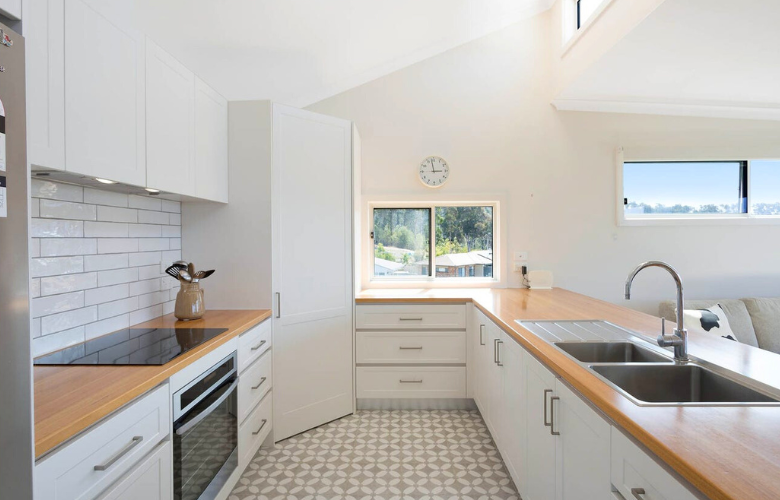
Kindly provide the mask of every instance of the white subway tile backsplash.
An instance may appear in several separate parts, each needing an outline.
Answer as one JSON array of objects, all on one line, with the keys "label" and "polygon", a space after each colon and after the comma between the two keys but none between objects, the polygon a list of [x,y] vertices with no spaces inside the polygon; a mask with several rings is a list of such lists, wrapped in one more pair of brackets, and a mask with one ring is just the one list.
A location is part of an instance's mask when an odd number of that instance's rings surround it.
[{"label": "white subway tile backsplash", "polygon": [[[143,238],[139,239],[139,243],[138,250],[142,252],[151,251],[156,251],[169,250],[169,242],[167,238]],[[163,228],[166,226],[162,226]]]},{"label": "white subway tile backsplash", "polygon": [[134,282],[138,280],[138,268],[126,268],[124,269],[110,270],[98,272],[98,286],[108,286],[117,284]]},{"label": "white subway tile backsplash", "polygon": [[181,226],[162,226],[162,237],[177,238],[181,237]]},{"label": "white subway tile backsplash", "polygon": [[45,296],[93,288],[97,286],[97,273],[92,272],[90,273],[56,276],[41,278],[41,295]]},{"label": "white subway tile backsplash", "polygon": [[115,301],[129,297],[129,286],[127,283],[110,286],[90,289],[85,291],[85,306],[102,304],[103,303]]},{"label": "white subway tile backsplash", "polygon": [[156,278],[154,279],[130,283],[129,287],[130,295],[135,295],[135,296],[149,293],[159,291],[161,287],[161,278]]},{"label": "white subway tile backsplash", "polygon": [[41,282],[40,278],[35,278],[30,280],[30,297],[33,298],[40,297],[41,293]]},{"label": "white subway tile backsplash", "polygon": [[126,194],[103,190],[90,188],[84,188],[84,202],[98,205],[102,205],[126,208],[128,205],[128,195]]},{"label": "white subway tile backsplash", "polygon": [[97,337],[119,330],[130,327],[129,314],[124,314],[86,325],[86,330],[85,332],[86,340],[90,340]]},{"label": "white subway tile backsplash", "polygon": [[135,223],[139,222],[138,219],[138,211],[134,209],[105,206],[98,206],[97,213],[97,220],[104,222]]},{"label": "white subway tile backsplash", "polygon": [[42,335],[45,336],[65,330],[88,324],[97,320],[97,306],[91,306],[84,308],[43,317],[42,320]]},{"label": "white subway tile backsplash", "polygon": [[171,238],[169,242],[169,246],[171,250],[180,250],[181,248],[181,238]]},{"label": "white subway tile backsplash", "polygon": [[53,238],[49,239],[35,239],[40,245],[40,256],[45,257],[68,256],[89,255],[97,253],[97,240],[86,238]]},{"label": "white subway tile backsplash", "polygon": [[100,238],[98,241],[98,254],[112,254],[133,252],[137,252],[139,249],[138,239],[128,238]]},{"label": "white subway tile backsplash", "polygon": [[96,220],[97,212],[97,207],[94,205],[56,200],[42,199],[39,206],[40,217],[45,218],[83,220]]},{"label": "white subway tile backsplash", "polygon": [[98,305],[98,319],[102,320],[137,310],[139,301],[137,296],[130,296],[132,297],[112,302],[110,302]]},{"label": "white subway tile backsplash", "polygon": [[165,200],[161,200],[162,204],[162,211],[167,212],[177,213],[181,213],[181,204],[180,202]]},{"label": "white subway tile backsplash", "polygon": [[85,340],[85,329],[83,325],[75,328],[59,331],[33,339],[32,344],[33,357],[37,357],[55,351],[60,350],[73,345],[81,343]]},{"label": "white subway tile backsplash", "polygon": [[164,303],[168,300],[169,295],[167,291],[163,292],[155,292],[138,296],[139,303],[138,304],[139,308],[145,308]]},{"label": "white subway tile backsplash", "polygon": [[31,336],[33,339],[37,338],[41,336],[41,318],[31,319]]},{"label": "white subway tile backsplash", "polygon": [[83,257],[78,256],[76,257],[35,258],[31,259],[30,272],[30,277],[40,277],[80,273],[84,271]]},{"label": "white subway tile backsplash", "polygon": [[33,198],[31,199],[30,212],[32,218],[38,218],[40,215],[40,206],[39,199]]},{"label": "white subway tile backsplash", "polygon": [[169,267],[172,263],[178,260],[182,260],[182,255],[181,250],[172,250],[168,251],[162,251],[162,260],[163,266],[162,271],[164,272],[165,268]]},{"label": "white subway tile backsplash", "polygon": [[37,218],[31,220],[30,236],[34,238],[47,237],[84,237],[84,221],[54,220],[50,220]]},{"label": "white subway tile backsplash", "polygon": [[125,268],[128,267],[128,254],[108,254],[104,255],[84,256],[85,271],[96,271]]},{"label": "white subway tile backsplash", "polygon": [[132,208],[147,210],[161,211],[161,200],[159,199],[148,196],[130,195],[129,198],[129,207]]},{"label": "white subway tile backsplash", "polygon": [[30,241],[29,250],[29,254],[30,258],[36,258],[41,256],[41,249],[40,240],[36,238],[32,238]]},{"label": "white subway tile backsplash", "polygon": [[171,314],[174,312],[175,308],[175,301],[168,301],[170,302],[165,302],[163,305],[163,313],[164,315]]},{"label": "white subway tile backsplash", "polygon": [[142,267],[139,267],[139,280],[143,281],[157,277],[161,277],[161,275],[159,267],[159,263],[156,264]]},{"label": "white subway tile backsplash", "polygon": [[172,225],[176,225],[181,226],[181,214],[175,213],[171,213],[169,216],[169,223]]},{"label": "white subway tile backsplash", "polygon": [[130,231],[129,235],[130,237],[147,238],[158,238],[162,236],[162,226],[158,225],[137,224],[133,224],[129,226]]},{"label": "white subway tile backsplash", "polygon": [[162,305],[157,305],[144,309],[138,310],[131,312],[129,316],[130,324],[136,324],[151,320],[160,316],[162,316]]},{"label": "white subway tile backsplash", "polygon": [[129,266],[132,267],[146,266],[154,264],[161,264],[161,252],[142,252],[140,253],[134,253],[129,255]]},{"label": "white subway tile backsplash", "polygon": [[129,225],[125,223],[97,222],[86,222],[84,226],[84,237],[128,237],[129,233]]},{"label": "white subway tile backsplash", "polygon": [[142,211],[138,211],[138,223],[168,225],[170,220],[169,218],[169,214],[164,212],[150,211],[140,210]]},{"label": "white subway tile backsplash", "polygon": [[84,307],[84,291],[69,293],[36,298],[31,300],[31,317],[36,318],[53,314],[72,310]]},{"label": "white subway tile backsplash", "polygon": [[35,179],[31,179],[31,196],[34,198],[45,198],[66,201],[83,202],[83,187]]}]

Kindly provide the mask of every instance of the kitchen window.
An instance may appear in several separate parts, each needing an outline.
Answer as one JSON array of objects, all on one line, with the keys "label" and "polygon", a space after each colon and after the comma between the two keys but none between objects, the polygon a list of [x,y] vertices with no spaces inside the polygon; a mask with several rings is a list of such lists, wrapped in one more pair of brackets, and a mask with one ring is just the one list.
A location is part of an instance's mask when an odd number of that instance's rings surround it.
[{"label": "kitchen window", "polygon": [[776,220],[780,221],[780,160],[712,160],[708,161],[619,161],[618,223],[625,225],[636,225],[738,221],[748,222]]},{"label": "kitchen window", "polygon": [[482,203],[424,204],[416,203],[413,207],[400,204],[370,205],[372,227],[369,235],[373,249],[371,271],[371,280],[400,281],[442,281],[451,280],[474,281],[493,281],[497,279],[494,269],[494,240],[497,203]]}]

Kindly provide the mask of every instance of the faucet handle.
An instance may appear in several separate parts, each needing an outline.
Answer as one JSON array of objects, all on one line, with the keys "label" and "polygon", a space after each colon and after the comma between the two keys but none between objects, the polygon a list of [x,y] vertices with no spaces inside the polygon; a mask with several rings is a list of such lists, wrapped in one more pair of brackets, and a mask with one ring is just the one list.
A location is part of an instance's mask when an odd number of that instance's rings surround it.
[{"label": "faucet handle", "polygon": [[661,332],[661,336],[665,336],[665,327],[666,319],[664,318],[660,318],[662,319]]}]

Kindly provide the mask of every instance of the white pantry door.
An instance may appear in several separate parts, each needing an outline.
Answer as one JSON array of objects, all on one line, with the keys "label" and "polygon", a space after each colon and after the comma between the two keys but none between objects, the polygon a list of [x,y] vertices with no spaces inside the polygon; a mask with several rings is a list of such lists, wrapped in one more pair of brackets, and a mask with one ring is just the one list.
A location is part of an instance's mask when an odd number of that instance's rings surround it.
[{"label": "white pantry door", "polygon": [[353,411],[353,340],[352,194],[351,122],[292,108],[274,105],[273,112],[274,142],[272,180],[274,326],[274,435],[277,441],[349,414]]}]

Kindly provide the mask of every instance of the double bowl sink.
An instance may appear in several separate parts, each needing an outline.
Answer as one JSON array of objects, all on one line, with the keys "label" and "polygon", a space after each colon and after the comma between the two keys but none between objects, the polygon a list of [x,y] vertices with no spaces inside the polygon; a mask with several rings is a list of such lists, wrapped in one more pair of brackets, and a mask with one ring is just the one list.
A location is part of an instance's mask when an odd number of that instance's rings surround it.
[{"label": "double bowl sink", "polygon": [[581,340],[548,341],[557,348],[590,370],[598,377],[640,406],[765,406],[780,405],[780,399],[749,386],[750,378],[740,382],[740,377],[714,365],[697,361],[676,363],[670,353],[638,338],[626,336],[629,340],[599,340],[595,341]]}]

